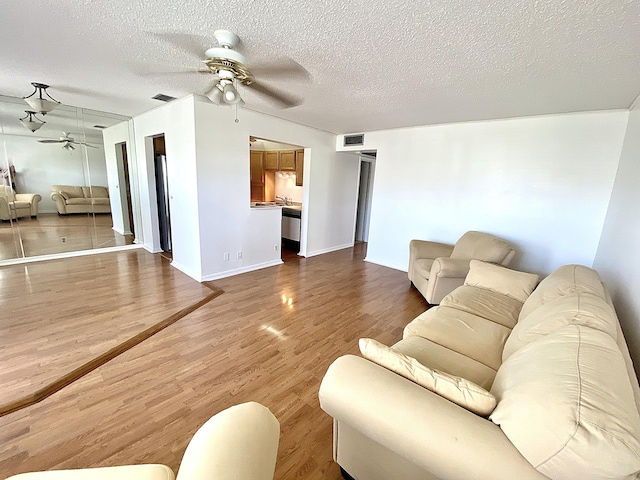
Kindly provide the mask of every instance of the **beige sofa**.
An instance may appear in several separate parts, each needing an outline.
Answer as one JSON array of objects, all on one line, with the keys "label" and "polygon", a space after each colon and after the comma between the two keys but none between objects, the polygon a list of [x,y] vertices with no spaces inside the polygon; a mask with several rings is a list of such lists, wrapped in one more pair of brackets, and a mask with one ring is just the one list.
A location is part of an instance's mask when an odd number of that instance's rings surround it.
[{"label": "beige sofa", "polygon": [[408,272],[408,278],[428,302],[433,305],[439,304],[444,297],[456,288],[463,284],[469,269],[469,263],[471,259],[475,259],[502,265],[507,267],[515,256],[515,249],[507,242],[484,232],[468,231],[454,245],[422,240],[412,240],[409,247],[410,253]]},{"label": "beige sofa", "polygon": [[329,368],[319,389],[320,405],[334,420],[334,460],[356,480],[401,479],[623,479],[640,478],[640,391],[625,341],[610,299],[596,271],[576,264],[561,267],[542,281],[532,293],[536,277],[474,260],[464,284],[444,298],[439,307],[432,307],[405,326],[402,340],[389,348],[368,340],[361,340],[361,350],[368,359],[353,355],[340,356]]},{"label": "beige sofa", "polygon": [[217,414],[207,421],[195,434],[186,449],[176,477],[171,469],[165,465],[155,464],[132,465],[84,469],[33,472],[15,475],[6,480],[142,480],[195,480],[271,480],[274,474],[277,455],[280,429],[278,419],[264,406],[253,401],[231,407]]},{"label": "beige sofa", "polygon": [[102,186],[81,186],[59,185],[53,185],[51,188],[52,192],[50,196],[55,203],[58,213],[61,215],[76,213],[111,213],[109,194],[108,189]]},{"label": "beige sofa", "polygon": [[0,220],[12,220],[17,218],[30,217],[36,218],[38,214],[38,207],[39,203],[42,198],[40,194],[16,194],[11,186],[2,185],[0,188]]}]

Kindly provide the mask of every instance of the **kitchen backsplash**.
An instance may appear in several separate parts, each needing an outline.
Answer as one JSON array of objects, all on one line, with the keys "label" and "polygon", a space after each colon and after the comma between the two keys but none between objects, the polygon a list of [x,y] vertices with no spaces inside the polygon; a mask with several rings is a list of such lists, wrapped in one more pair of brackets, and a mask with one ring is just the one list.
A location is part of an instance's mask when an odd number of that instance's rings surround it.
[{"label": "kitchen backsplash", "polygon": [[296,179],[294,172],[277,171],[275,175],[275,195],[293,198],[292,201],[298,203],[302,203],[303,195],[303,187],[299,187],[295,185]]}]

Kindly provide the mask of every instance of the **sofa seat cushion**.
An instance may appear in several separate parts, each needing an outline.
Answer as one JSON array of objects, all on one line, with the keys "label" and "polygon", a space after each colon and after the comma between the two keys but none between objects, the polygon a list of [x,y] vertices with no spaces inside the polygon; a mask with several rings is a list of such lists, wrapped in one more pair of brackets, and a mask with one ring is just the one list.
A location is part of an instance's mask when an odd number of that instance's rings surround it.
[{"label": "sofa seat cushion", "polygon": [[606,299],[605,289],[601,282],[599,275],[595,270],[581,265],[565,265],[556,270],[540,282],[538,286],[525,302],[520,314],[520,319],[524,318],[536,309],[548,302],[552,301],[562,296],[570,295],[576,293],[590,293]]},{"label": "sofa seat cushion", "polygon": [[94,205],[110,205],[110,201],[109,198],[95,198],[95,197],[91,199],[91,200]]},{"label": "sofa seat cushion", "polygon": [[93,201],[89,198],[79,198],[73,197],[66,200],[66,204],[69,205],[91,205],[91,201]]},{"label": "sofa seat cushion", "polygon": [[626,478],[640,471],[640,418],[634,400],[634,395],[621,352],[612,337],[604,332],[583,326],[568,325],[523,347],[508,358],[498,371],[492,390],[499,402],[490,419],[501,427],[505,434],[528,461],[542,473],[554,479],[601,479]]},{"label": "sofa seat cushion", "polygon": [[95,480],[122,480],[126,479],[147,480],[171,480],[175,479],[173,471],[169,467],[158,464],[145,464],[141,465],[133,465],[66,470],[54,470],[19,474],[8,478],[7,480],[84,480],[88,479]]},{"label": "sofa seat cushion", "polygon": [[440,306],[444,306],[468,312],[500,324],[511,329],[516,323],[523,303],[515,299],[487,289],[468,285],[464,285],[457,288],[441,301]]},{"label": "sofa seat cushion", "polygon": [[362,354],[365,358],[378,364],[410,380],[478,415],[487,416],[492,412],[496,405],[495,397],[485,389],[466,379],[443,372],[425,365],[413,358],[392,349],[372,339],[360,339],[359,346]]},{"label": "sofa seat cushion", "polygon": [[434,259],[429,259],[426,258],[422,259],[417,259],[414,266],[415,272],[424,278],[429,279],[431,268],[434,262]]},{"label": "sofa seat cushion", "polygon": [[448,307],[439,306],[430,308],[407,325],[403,332],[403,339],[414,335],[426,338],[440,345],[467,356],[495,370],[500,367],[504,344],[511,330],[507,327],[473,314],[460,310]]},{"label": "sofa seat cushion", "polygon": [[410,336],[393,345],[391,348],[395,351],[416,359],[420,363],[434,369],[442,371],[451,375],[462,377],[488,390],[492,386],[496,371],[479,362],[459,353],[419,336]]},{"label": "sofa seat cushion", "polygon": [[12,208],[19,209],[28,209],[32,208],[30,202],[22,201],[14,201],[9,203]]},{"label": "sofa seat cushion", "polygon": [[582,325],[602,331],[617,341],[618,333],[618,319],[612,307],[599,296],[587,293],[579,293],[561,297],[544,304],[518,322],[506,342],[503,352],[503,361],[519,349],[537,339],[547,335],[567,325]]}]

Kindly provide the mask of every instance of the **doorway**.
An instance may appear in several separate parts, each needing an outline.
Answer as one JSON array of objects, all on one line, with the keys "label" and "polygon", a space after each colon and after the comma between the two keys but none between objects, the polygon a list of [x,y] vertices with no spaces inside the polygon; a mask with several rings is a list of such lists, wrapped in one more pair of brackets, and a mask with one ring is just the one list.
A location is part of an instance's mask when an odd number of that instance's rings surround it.
[{"label": "doorway", "polygon": [[355,235],[354,242],[368,242],[369,228],[369,224],[371,208],[373,181],[375,165],[376,152],[363,152],[360,158],[360,172],[357,207]]},{"label": "doorway", "polygon": [[153,138],[154,161],[157,205],[160,245],[164,255],[171,259],[172,255],[171,220],[170,210],[166,152],[164,134]]}]

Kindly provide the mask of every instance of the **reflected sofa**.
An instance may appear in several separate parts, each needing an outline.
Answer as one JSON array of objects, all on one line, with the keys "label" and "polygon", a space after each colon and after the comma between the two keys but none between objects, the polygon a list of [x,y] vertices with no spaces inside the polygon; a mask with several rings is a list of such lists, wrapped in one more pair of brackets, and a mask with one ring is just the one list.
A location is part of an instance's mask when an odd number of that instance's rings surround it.
[{"label": "reflected sofa", "polygon": [[155,480],[200,480],[204,479],[217,480],[272,480],[274,473],[277,456],[280,428],[279,422],[267,407],[255,402],[248,402],[228,408],[210,418],[195,434],[189,443],[184,454],[176,477],[169,467],[159,464],[145,464],[69,470],[57,470],[17,474],[6,480]]},{"label": "reflected sofa", "polygon": [[34,218],[38,216],[38,205],[42,197],[38,194],[17,194],[11,186],[4,185],[0,187],[0,220],[6,221],[30,216]]},{"label": "reflected sofa", "polygon": [[51,197],[57,208],[58,214],[63,215],[77,213],[111,213],[109,194],[108,189],[102,186],[81,186],[59,185],[53,185],[51,188],[52,192]]},{"label": "reflected sofa", "polygon": [[512,479],[640,479],[640,390],[628,348],[610,298],[596,271],[581,265],[564,265],[537,284],[537,276],[474,260],[464,284],[445,297],[439,306],[430,308],[405,326],[402,339],[389,348],[373,339],[360,339],[361,356],[343,355],[331,364],[318,390],[321,408],[334,418],[333,459],[351,476],[359,480]]}]

